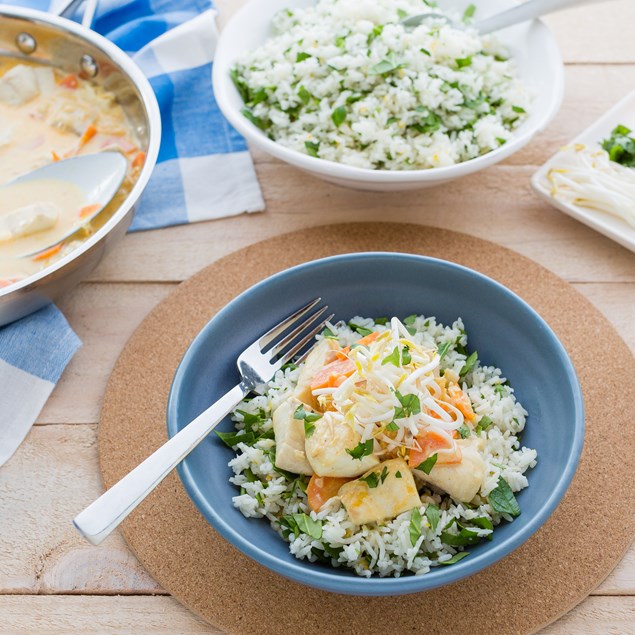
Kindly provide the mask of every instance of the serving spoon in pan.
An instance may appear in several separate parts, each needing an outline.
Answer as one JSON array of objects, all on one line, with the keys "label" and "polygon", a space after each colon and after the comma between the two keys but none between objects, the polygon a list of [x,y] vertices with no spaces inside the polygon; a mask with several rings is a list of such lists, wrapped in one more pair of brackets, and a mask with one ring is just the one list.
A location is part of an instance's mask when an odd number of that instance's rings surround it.
[{"label": "serving spoon in pan", "polygon": [[[11,194],[11,190],[29,183],[36,187],[39,181],[45,188],[53,180],[78,189],[84,194],[83,206],[76,222],[61,236],[56,236],[54,241],[40,246],[37,250],[22,254],[21,258],[31,258],[43,253],[67,239],[96,217],[112,199],[119,189],[127,172],[128,161],[120,152],[109,151],[92,154],[77,156],[52,163],[18,177],[0,188],[0,195]],[[52,206],[45,201],[38,202],[11,212],[0,219],[0,235],[4,233],[18,237],[35,233],[42,230],[37,228],[38,223],[47,225],[47,216]],[[28,223],[34,224],[29,228]]]},{"label": "serving spoon in pan", "polygon": [[[523,22],[528,21],[558,10],[604,0],[530,0],[519,5],[469,25],[483,35],[497,31]],[[458,28],[466,28],[466,24],[457,23],[441,13],[435,12],[426,12],[402,19],[401,24],[408,28],[415,28],[427,20],[432,19],[444,22]]]}]

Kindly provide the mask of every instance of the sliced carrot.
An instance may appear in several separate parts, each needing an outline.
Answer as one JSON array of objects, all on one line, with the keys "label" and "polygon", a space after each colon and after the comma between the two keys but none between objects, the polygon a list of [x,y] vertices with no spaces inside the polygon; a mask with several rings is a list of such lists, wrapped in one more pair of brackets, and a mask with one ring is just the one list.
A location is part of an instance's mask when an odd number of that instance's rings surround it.
[{"label": "sliced carrot", "polygon": [[318,512],[323,504],[333,497],[337,495],[341,486],[353,479],[348,478],[328,477],[321,477],[314,474],[310,480],[306,491],[308,499],[308,504],[312,511]]},{"label": "sliced carrot", "polygon": [[422,463],[433,454],[437,453],[437,463],[442,464],[446,464],[461,463],[462,457],[459,448],[455,446],[457,451],[452,453],[444,451],[453,449],[453,443],[437,432],[429,428],[416,437],[416,439],[421,449],[411,448],[409,452],[409,465],[414,468],[418,467]]},{"label": "sliced carrot", "polygon": [[133,168],[142,167],[145,162],[146,157],[146,153],[141,151],[136,154],[131,164]]},{"label": "sliced carrot", "polygon": [[66,88],[72,89],[76,89],[78,87],[79,83],[77,76],[73,74],[68,74],[65,78],[61,80],[60,85]]},{"label": "sliced carrot", "polygon": [[338,351],[336,351],[336,358],[343,361],[344,360],[348,359],[348,356],[351,350],[349,346],[346,347]]},{"label": "sliced carrot", "polygon": [[79,215],[82,219],[88,216],[91,216],[99,210],[102,206],[100,203],[89,205],[84,207],[80,210]]},{"label": "sliced carrot", "polygon": [[378,332],[373,332],[369,334],[356,341],[356,344],[363,345],[368,345],[373,342],[379,337],[380,333]]},{"label": "sliced carrot", "polygon": [[312,378],[311,387],[312,390],[328,387],[335,387],[341,385],[345,379],[354,373],[356,369],[355,364],[348,359],[338,359],[328,364],[318,371]]},{"label": "sliced carrot", "polygon": [[41,252],[32,258],[35,261],[41,261],[46,260],[56,254],[62,249],[63,243],[59,243],[48,249]]},{"label": "sliced carrot", "polygon": [[87,143],[96,135],[97,131],[96,127],[91,124],[87,128],[81,137],[79,141],[79,147],[83,147]]},{"label": "sliced carrot", "polygon": [[473,410],[471,402],[467,394],[457,385],[451,385],[448,389],[448,393],[453,403],[461,412],[468,421],[474,420],[476,416]]},{"label": "sliced carrot", "polygon": [[59,155],[54,151],[51,151],[52,158],[54,162],[58,162],[60,159]]}]

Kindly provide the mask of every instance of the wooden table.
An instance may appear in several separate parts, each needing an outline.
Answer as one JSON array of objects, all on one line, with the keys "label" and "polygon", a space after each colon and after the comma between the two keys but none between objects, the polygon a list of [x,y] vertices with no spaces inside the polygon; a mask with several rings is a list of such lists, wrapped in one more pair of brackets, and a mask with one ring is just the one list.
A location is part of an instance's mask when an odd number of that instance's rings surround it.
[{"label": "wooden table", "polygon": [[[222,256],[264,238],[292,230],[331,222],[388,220],[421,223],[460,231],[500,243],[537,261],[574,285],[611,321],[635,351],[635,255],[536,199],[528,183],[533,171],[557,149],[635,87],[634,0],[616,0],[610,3],[573,10],[546,19],[557,35],[566,61],[566,97],[559,117],[530,146],[499,165],[442,188],[402,194],[359,193],[327,185],[258,152],[255,158],[267,205],[266,213],[128,235],[92,276],[59,304],[85,345],[74,358],[22,447],[0,471],[0,633],[218,633],[172,599],[148,576],[117,533],[96,549],[83,542],[70,524],[74,515],[101,493],[96,442],[100,405],[108,376],[127,339],[149,311],[187,277]],[[618,567],[583,603],[543,632],[547,635],[614,633],[635,633],[635,551],[633,547]],[[234,0],[223,0],[224,9],[236,8]]]}]

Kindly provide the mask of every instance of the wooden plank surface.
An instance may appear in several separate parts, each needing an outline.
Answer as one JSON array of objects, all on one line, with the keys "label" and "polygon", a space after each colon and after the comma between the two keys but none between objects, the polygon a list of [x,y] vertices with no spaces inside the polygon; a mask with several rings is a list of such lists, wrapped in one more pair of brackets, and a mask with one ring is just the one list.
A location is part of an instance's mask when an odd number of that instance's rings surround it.
[{"label": "wooden plank surface", "polygon": [[[504,163],[450,185],[406,194],[358,193],[322,183],[258,152],[254,154],[267,205],[266,213],[128,235],[92,276],[59,304],[84,342],[20,450],[0,471],[0,633],[9,635],[27,633],[207,633],[221,635],[171,598],[149,577],[116,532],[97,549],[84,544],[71,526],[70,519],[101,492],[96,447],[97,420],[108,375],[125,342],[146,314],[181,281],[220,257],[249,244],[283,232],[333,222],[386,220],[427,224],[469,233],[505,245],[531,258],[573,283],[610,321],[635,351],[635,255],[537,200],[528,184],[535,168],[635,86],[635,46],[629,30],[635,22],[635,0],[615,0],[552,15],[545,20],[553,28],[566,62],[566,95],[560,115],[531,144]],[[541,633],[545,635],[635,634],[635,547],[631,549],[619,565],[587,600]],[[224,21],[241,0],[216,0]]]}]

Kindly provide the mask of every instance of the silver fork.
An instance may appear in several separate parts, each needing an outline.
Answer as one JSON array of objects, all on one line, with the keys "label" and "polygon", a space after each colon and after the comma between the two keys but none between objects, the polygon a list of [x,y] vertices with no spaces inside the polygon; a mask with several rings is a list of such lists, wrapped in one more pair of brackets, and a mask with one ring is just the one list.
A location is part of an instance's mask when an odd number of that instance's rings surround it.
[{"label": "silver fork", "polygon": [[99,545],[145,498],[217,425],[245,396],[259,385],[267,383],[283,365],[291,360],[317,335],[327,322],[333,318],[333,314],[317,322],[328,307],[324,306],[316,310],[308,318],[302,319],[321,302],[321,298],[317,298],[275,326],[244,350],[238,358],[237,364],[241,379],[238,384],[187,425],[168,441],[78,515],[73,522],[78,531],[93,545]]}]

